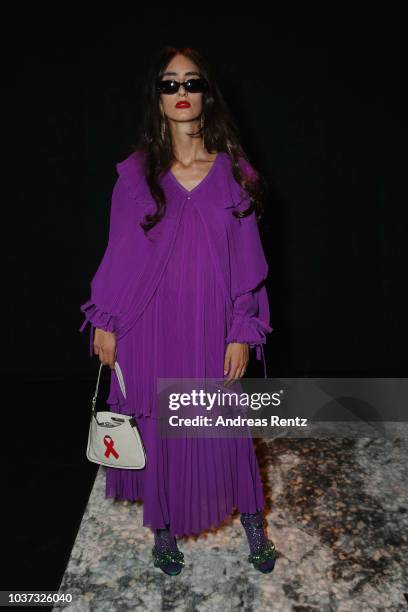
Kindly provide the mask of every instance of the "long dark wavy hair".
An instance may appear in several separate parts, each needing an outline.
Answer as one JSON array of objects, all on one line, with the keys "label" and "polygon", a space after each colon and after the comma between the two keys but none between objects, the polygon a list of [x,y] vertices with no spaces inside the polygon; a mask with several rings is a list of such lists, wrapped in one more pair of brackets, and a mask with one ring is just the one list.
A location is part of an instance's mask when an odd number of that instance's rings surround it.
[{"label": "long dark wavy hair", "polygon": [[[166,206],[165,195],[158,178],[176,162],[167,118],[162,119],[167,122],[163,139],[161,127],[162,117],[159,105],[160,95],[156,89],[157,80],[161,78],[172,58],[178,54],[182,54],[196,64],[201,77],[208,81],[208,90],[202,93],[202,125],[197,132],[187,134],[194,138],[203,138],[207,152],[226,152],[230,158],[233,176],[249,196],[250,204],[246,211],[232,211],[236,217],[245,217],[254,211],[258,220],[263,216],[264,208],[263,199],[268,187],[266,180],[249,160],[239,141],[239,130],[234,121],[217,84],[215,77],[209,64],[197,50],[189,47],[178,48],[166,45],[157,55],[150,65],[142,92],[144,114],[140,124],[136,144],[131,145],[132,151],[142,151],[144,155],[144,167],[145,177],[152,196],[156,203],[156,211],[152,214],[147,214],[140,224],[145,232],[152,228],[165,214]],[[251,165],[256,175],[249,177],[242,172],[239,163],[239,157],[243,158]]]}]

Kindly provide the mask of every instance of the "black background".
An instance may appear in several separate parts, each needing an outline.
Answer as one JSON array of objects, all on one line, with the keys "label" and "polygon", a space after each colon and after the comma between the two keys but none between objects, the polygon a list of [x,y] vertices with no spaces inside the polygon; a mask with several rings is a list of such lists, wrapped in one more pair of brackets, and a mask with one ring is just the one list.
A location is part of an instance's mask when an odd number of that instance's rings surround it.
[{"label": "black background", "polygon": [[195,46],[215,67],[218,82],[242,134],[242,143],[252,162],[268,178],[270,193],[261,231],[270,271],[268,281],[272,328],[266,350],[269,376],[406,376],[407,300],[406,263],[407,222],[405,189],[406,141],[401,132],[406,106],[402,96],[406,78],[403,19],[398,3],[374,12],[372,5],[330,4],[329,8],[293,4],[284,11],[271,4],[266,15],[261,4],[227,7],[224,13],[210,5],[167,4],[150,7],[96,6],[88,15],[72,6],[14,16],[3,24],[5,36],[2,40],[4,121],[3,134],[3,247],[3,266],[6,310],[3,322],[3,370],[8,408],[22,420],[7,419],[2,432],[14,443],[4,487],[20,528],[7,564],[10,575],[19,566],[20,576],[2,587],[57,588],[96,471],[84,457],[90,406],[99,360],[89,355],[89,330],[78,332],[84,318],[78,307],[89,298],[89,284],[106,247],[111,192],[116,176],[115,164],[128,156],[141,112],[140,89],[151,54],[166,44]]}]

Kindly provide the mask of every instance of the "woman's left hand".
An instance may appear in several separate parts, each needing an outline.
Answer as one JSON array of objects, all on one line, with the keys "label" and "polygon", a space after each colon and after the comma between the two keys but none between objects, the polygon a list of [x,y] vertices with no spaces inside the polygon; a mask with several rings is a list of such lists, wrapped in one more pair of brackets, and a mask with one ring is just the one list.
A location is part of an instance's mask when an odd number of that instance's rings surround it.
[{"label": "woman's left hand", "polygon": [[223,383],[227,384],[232,380],[241,378],[244,374],[249,360],[249,345],[245,343],[232,342],[227,345],[224,361],[224,375],[228,375],[227,379]]}]

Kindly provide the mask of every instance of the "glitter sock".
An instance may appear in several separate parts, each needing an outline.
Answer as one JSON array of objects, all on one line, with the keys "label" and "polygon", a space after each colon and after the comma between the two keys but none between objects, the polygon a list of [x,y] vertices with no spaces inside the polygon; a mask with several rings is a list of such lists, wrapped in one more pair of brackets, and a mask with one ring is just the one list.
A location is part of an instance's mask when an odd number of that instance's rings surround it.
[{"label": "glitter sock", "polygon": [[162,552],[177,551],[178,549],[175,537],[171,535],[170,531],[169,531],[168,527],[161,529],[156,529],[154,536],[155,545],[158,552]]}]

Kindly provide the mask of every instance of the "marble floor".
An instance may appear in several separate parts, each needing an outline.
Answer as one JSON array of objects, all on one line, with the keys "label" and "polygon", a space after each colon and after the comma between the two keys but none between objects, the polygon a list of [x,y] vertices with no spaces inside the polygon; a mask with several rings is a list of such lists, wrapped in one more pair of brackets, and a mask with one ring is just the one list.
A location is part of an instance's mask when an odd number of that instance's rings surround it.
[{"label": "marble floor", "polygon": [[153,533],[142,525],[143,506],[141,502],[116,501],[104,498],[105,468],[100,467],[60,588],[60,593],[72,593],[73,601],[63,610],[100,612],[133,610],[211,611],[266,611],[327,612],[404,611],[408,610],[408,443],[407,427],[401,423],[392,437],[341,439],[255,439],[267,502],[268,535],[274,542],[279,554],[274,571],[266,576],[256,571],[247,561],[247,542],[236,511],[216,530],[177,541],[185,556],[186,565],[178,577],[169,577],[151,563]]}]

